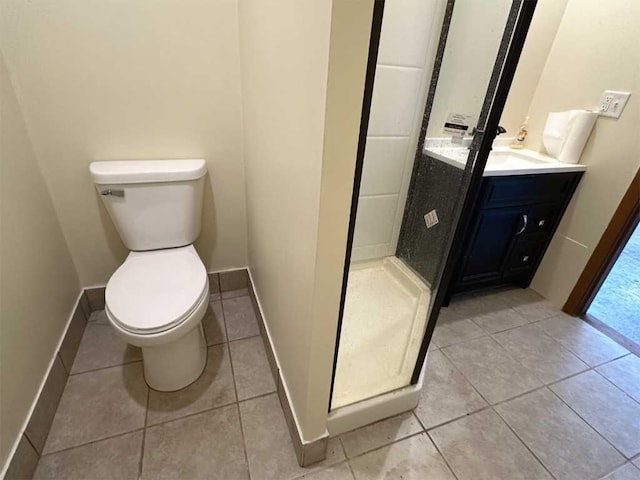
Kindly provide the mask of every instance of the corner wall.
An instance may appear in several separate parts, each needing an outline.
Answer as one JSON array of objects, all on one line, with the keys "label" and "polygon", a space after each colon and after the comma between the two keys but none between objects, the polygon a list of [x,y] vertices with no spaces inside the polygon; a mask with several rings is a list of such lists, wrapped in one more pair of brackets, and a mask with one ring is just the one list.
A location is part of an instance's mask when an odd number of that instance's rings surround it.
[{"label": "corner wall", "polygon": [[632,95],[619,119],[599,117],[580,161],[588,168],[566,212],[532,283],[533,288],[559,306],[563,305],[612,217],[640,164],[640,51],[637,47],[640,43],[640,3],[636,0],[617,0],[614,6],[595,0],[569,0],[563,17],[529,109],[530,131],[526,148],[542,150],[541,135],[548,112],[579,108],[594,109],[604,89],[631,91]]},{"label": "corner wall", "polygon": [[499,124],[507,130],[506,137],[513,137],[517,136],[518,131],[528,113],[531,102],[539,82],[565,10],[568,0],[538,0],[532,21],[518,65],[501,119]]},{"label": "corner wall", "polygon": [[332,2],[319,2],[245,0],[239,3],[240,39],[243,88],[249,265],[285,386],[303,442],[308,442],[326,435],[326,422],[345,249],[371,20],[372,0]]},{"label": "corner wall", "polygon": [[0,439],[0,473],[10,458],[16,441],[21,434],[67,325],[80,290],[79,281],[33,150],[3,59],[0,54],[0,224],[2,232],[0,243],[0,417],[2,428]]},{"label": "corner wall", "polygon": [[88,164],[96,160],[190,158],[206,158],[209,172],[205,183],[203,230],[195,246],[209,271],[246,266],[247,258],[240,73],[236,0],[143,0],[109,1],[99,0],[30,2],[8,0],[0,3],[0,41],[38,158],[66,239],[83,287],[103,285],[128,254],[89,178]]}]

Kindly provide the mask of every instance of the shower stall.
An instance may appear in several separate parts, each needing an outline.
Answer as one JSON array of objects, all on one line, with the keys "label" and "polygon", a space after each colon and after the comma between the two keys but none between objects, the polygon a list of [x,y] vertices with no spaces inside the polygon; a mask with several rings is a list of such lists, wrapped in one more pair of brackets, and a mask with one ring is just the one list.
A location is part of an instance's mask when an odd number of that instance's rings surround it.
[{"label": "shower stall", "polygon": [[459,255],[460,232],[464,228],[466,203],[472,200],[498,128],[498,123],[535,6],[535,0],[494,0],[485,3],[472,0],[416,0],[409,2],[376,2],[373,22],[344,277],[328,426],[329,433],[334,435],[413,408],[419,400],[423,368],[453,260]]}]

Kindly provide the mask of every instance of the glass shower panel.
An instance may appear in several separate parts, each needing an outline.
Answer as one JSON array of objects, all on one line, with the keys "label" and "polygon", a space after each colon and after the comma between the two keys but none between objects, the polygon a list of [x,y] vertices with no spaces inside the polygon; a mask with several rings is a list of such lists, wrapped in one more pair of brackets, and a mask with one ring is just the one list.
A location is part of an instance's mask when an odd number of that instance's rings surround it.
[{"label": "glass shower panel", "polygon": [[[407,183],[406,200],[396,254],[350,263],[343,287],[344,306],[341,318],[331,402],[332,410],[405,387],[415,382],[414,374],[434,294],[465,196],[503,62],[521,0],[449,0],[441,11],[442,27],[434,33],[438,48],[426,102],[420,135],[408,149],[415,153],[411,181]],[[363,222],[363,215],[372,216],[359,202],[350,228]],[[384,174],[384,158],[376,160]]]}]

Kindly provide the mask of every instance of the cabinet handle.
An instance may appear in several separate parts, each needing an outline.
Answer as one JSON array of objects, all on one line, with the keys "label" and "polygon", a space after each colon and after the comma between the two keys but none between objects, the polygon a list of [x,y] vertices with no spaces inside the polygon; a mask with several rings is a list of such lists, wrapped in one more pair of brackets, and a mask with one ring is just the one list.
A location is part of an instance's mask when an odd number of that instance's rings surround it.
[{"label": "cabinet handle", "polygon": [[519,231],[516,232],[516,235],[519,235],[523,233],[527,227],[528,223],[528,215],[526,214],[522,214],[522,220],[523,224]]}]

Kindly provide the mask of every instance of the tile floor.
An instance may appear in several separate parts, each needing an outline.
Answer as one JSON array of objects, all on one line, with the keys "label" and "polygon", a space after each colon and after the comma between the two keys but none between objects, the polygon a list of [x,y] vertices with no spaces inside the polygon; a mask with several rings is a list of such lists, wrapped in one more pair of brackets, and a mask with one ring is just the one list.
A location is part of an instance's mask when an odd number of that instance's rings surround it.
[{"label": "tile floor", "polygon": [[179,393],[150,392],[143,380],[140,352],[111,335],[103,312],[93,312],[34,477],[38,478],[108,479],[294,479],[331,480],[383,478],[392,479],[594,479],[640,480],[640,360],[585,323],[562,314],[530,290],[514,290],[475,296],[454,302],[443,313],[429,353],[423,397],[415,410],[329,440],[327,460],[306,470],[298,467],[294,453],[246,289],[213,296],[205,324],[210,356],[205,374],[196,383]]}]

